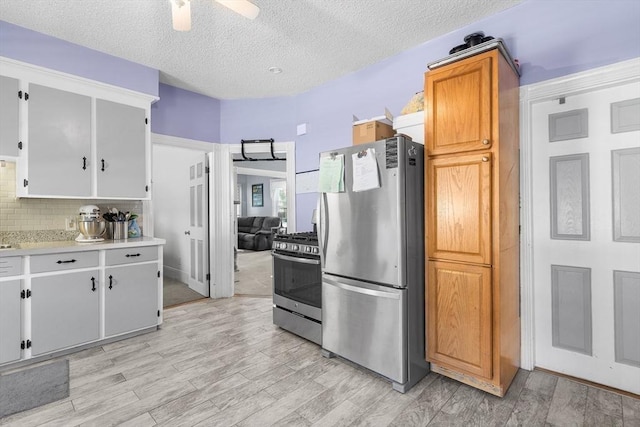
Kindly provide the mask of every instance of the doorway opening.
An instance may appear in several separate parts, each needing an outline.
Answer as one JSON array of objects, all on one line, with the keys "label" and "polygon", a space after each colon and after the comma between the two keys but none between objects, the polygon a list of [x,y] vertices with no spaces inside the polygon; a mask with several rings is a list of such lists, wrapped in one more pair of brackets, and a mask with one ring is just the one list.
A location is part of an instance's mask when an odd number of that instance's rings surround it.
[{"label": "doorway opening", "polygon": [[[234,167],[236,187],[236,198],[234,202],[236,208],[237,224],[242,224],[254,218],[253,222],[260,221],[259,217],[264,217],[263,224],[266,224],[267,218],[272,217],[268,225],[274,225],[274,217],[279,219],[278,228],[286,229],[287,219],[286,164],[282,162],[262,162],[265,164],[254,163],[261,168]],[[234,265],[234,295],[239,296],[272,297],[272,276],[273,270],[270,244],[259,248],[250,249],[241,244],[236,240],[236,255]],[[272,235],[265,240],[271,243]],[[261,191],[261,195],[255,193],[257,188]]]},{"label": "doorway opening", "polygon": [[[237,243],[236,204],[234,206],[235,178],[233,157],[241,154],[241,144],[216,144],[157,134],[152,134],[152,141],[154,148],[159,145],[199,152],[208,155],[209,169],[209,181],[208,202],[202,202],[208,209],[208,222],[209,227],[208,244],[203,244],[208,252],[208,289],[210,298],[226,298],[234,295],[234,249]],[[273,152],[279,157],[286,158],[286,185],[287,194],[291,196],[286,199],[287,227],[289,232],[296,232],[295,165],[295,145],[293,141],[269,144],[252,144],[244,152],[254,158],[256,154]],[[156,182],[152,181],[154,194],[152,202],[146,203],[148,216],[148,227],[154,231],[151,235],[161,238],[171,238],[171,242],[177,242],[179,235],[170,235],[169,230],[158,230],[154,216],[156,212],[160,213],[160,209],[156,208],[158,195],[162,196],[163,188],[156,189]],[[154,179],[169,178],[174,175],[175,164],[167,161],[165,165],[153,163]],[[178,203],[173,202],[173,206],[183,206],[181,211],[188,212],[188,202]],[[181,227],[172,227],[173,233],[184,234],[185,229]],[[169,248],[165,245],[165,254]],[[184,264],[184,256],[180,255]],[[255,167],[254,161],[250,166]],[[165,255],[165,262],[169,258]],[[277,178],[283,178],[280,174]]]},{"label": "doorway opening", "polygon": [[195,301],[209,296],[209,262],[208,251],[209,243],[208,220],[208,170],[209,154],[203,149],[153,143],[153,212],[154,234],[166,240],[163,252],[163,304],[164,308]]}]

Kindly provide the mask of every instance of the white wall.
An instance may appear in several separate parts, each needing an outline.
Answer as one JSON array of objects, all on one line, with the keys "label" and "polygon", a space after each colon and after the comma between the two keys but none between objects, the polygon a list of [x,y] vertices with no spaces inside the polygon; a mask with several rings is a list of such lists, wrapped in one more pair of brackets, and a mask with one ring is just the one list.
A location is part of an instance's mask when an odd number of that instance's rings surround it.
[{"label": "white wall", "polygon": [[167,239],[164,248],[164,271],[167,276],[184,281],[189,269],[189,241],[184,232],[189,228],[189,166],[194,163],[197,156],[204,156],[204,152],[190,149],[154,144],[153,149],[153,175],[152,179],[153,191],[154,237]]}]

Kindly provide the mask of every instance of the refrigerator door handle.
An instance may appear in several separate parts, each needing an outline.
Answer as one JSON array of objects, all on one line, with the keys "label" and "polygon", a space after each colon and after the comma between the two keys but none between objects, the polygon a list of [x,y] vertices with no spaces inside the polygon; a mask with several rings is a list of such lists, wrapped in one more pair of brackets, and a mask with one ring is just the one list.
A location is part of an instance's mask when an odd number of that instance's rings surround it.
[{"label": "refrigerator door handle", "polygon": [[327,249],[329,231],[328,226],[328,211],[327,194],[323,192],[319,201],[320,205],[320,230],[322,234],[319,240],[321,255],[321,263],[323,267],[325,265],[326,253],[326,247]]},{"label": "refrigerator door handle", "polygon": [[333,280],[329,278],[325,274],[323,281],[327,284],[344,290],[361,294],[385,298],[399,300],[401,296],[400,292],[397,290],[386,291],[380,290],[375,290],[363,287],[350,285]]}]

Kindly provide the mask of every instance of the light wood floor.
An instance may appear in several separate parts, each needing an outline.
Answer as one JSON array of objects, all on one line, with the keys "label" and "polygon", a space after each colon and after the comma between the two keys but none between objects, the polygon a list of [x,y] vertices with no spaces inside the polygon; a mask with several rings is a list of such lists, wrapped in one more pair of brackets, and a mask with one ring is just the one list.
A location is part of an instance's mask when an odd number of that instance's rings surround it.
[{"label": "light wood floor", "polygon": [[235,273],[234,291],[235,295],[271,297],[273,293],[272,276],[273,267],[272,266],[272,256],[270,250],[262,251],[239,250],[237,256],[237,263],[238,269]]},{"label": "light wood floor", "polygon": [[172,426],[310,426],[363,426],[518,425],[522,426],[611,425],[640,426],[640,400],[581,384],[539,371],[520,371],[506,396],[501,399],[432,373],[406,394],[393,391],[389,382],[339,359],[326,359],[320,356],[318,346],[273,326],[271,319],[271,301],[267,298],[236,297],[222,300],[204,300],[166,310],[164,326],[159,331],[77,353],[70,357],[71,395],[68,399],[0,419],[0,425],[25,426],[105,426],[118,425],[142,427],[155,425]]}]

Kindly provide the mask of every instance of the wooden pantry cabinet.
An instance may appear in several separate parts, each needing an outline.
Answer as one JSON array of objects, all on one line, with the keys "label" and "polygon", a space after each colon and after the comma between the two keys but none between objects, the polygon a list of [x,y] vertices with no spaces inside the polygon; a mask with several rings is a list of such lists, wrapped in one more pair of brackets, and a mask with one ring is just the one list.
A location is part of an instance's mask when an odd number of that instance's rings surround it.
[{"label": "wooden pantry cabinet", "polygon": [[518,369],[520,361],[519,260],[519,76],[498,48],[428,71],[425,75],[425,151],[427,172],[425,189],[426,219],[426,321],[427,346],[426,357],[434,371],[499,396],[505,394]]}]

